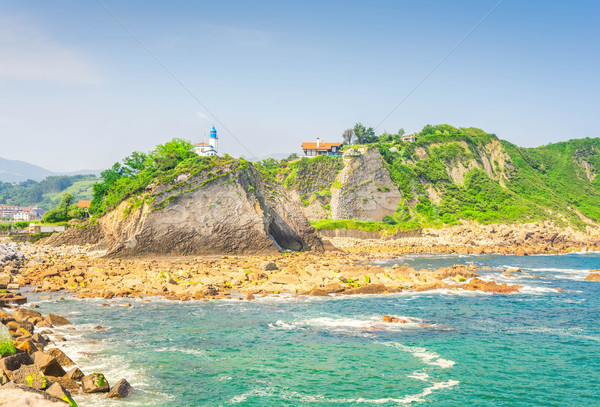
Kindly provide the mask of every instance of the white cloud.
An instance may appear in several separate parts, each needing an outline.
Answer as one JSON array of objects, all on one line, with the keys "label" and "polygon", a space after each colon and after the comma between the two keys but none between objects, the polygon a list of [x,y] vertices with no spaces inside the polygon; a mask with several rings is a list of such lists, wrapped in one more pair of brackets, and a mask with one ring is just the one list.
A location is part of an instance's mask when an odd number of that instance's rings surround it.
[{"label": "white cloud", "polygon": [[88,62],[79,53],[76,49],[67,47],[47,37],[35,28],[14,19],[2,18],[0,22],[0,80],[44,81],[49,82],[89,84],[96,84],[101,82],[101,78]]},{"label": "white cloud", "polygon": [[200,112],[196,112],[196,116],[202,119],[206,119],[208,116]]}]

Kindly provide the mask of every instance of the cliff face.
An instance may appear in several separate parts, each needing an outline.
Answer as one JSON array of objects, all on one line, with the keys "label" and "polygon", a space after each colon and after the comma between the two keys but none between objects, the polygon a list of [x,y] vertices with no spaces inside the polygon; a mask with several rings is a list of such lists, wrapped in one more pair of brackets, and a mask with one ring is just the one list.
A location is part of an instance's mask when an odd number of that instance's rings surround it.
[{"label": "cliff face", "polygon": [[339,173],[336,179],[338,188],[332,188],[331,207],[331,219],[338,219],[380,220],[386,215],[390,216],[394,214],[401,201],[401,195],[398,189],[392,182],[388,171],[378,150],[374,148],[368,149],[364,148],[358,156],[346,156],[343,161],[345,166]]},{"label": "cliff face", "polygon": [[[387,143],[360,148],[342,158],[323,160],[319,163],[319,171],[310,171],[312,159],[306,159],[309,170],[302,171],[303,180],[287,184],[288,195],[299,203],[309,220],[333,219],[351,219],[381,221],[385,215],[393,216],[398,222],[408,222],[414,225],[426,224],[451,225],[467,218],[482,223],[520,223],[550,220],[565,224],[595,224],[600,221],[600,178],[596,176],[600,170],[600,139],[583,139],[534,148],[520,148],[491,135],[469,136],[436,135],[429,137],[420,137],[416,143],[405,142]],[[315,188],[306,187],[300,190],[296,185],[316,185],[318,180],[328,180]],[[328,163],[330,172],[321,167]],[[288,182],[285,175],[281,181]]]},{"label": "cliff face", "polygon": [[131,200],[125,200],[115,209],[99,219],[97,224],[86,229],[72,228],[60,235],[55,235],[50,243],[58,244],[81,243],[93,243],[99,254],[119,256],[133,256],[154,254],[169,255],[240,254],[274,253],[280,250],[322,250],[323,246],[312,227],[297,206],[287,198],[281,187],[262,179],[250,165],[245,167],[236,162],[221,170],[218,175],[203,173],[195,175],[182,174],[171,184],[151,184],[143,197],[143,202],[138,206]]}]

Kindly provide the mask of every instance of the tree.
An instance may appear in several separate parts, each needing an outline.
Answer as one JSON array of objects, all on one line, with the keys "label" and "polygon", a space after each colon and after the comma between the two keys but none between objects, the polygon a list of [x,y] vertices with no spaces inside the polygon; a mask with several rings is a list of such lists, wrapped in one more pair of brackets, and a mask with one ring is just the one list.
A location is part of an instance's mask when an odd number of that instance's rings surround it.
[{"label": "tree", "polygon": [[356,138],[356,142],[359,144],[373,143],[377,141],[377,137],[375,135],[374,129],[371,127],[367,128],[361,123],[356,123],[354,127],[353,132]]},{"label": "tree", "polygon": [[348,129],[344,131],[342,136],[343,138],[343,143],[348,145],[352,144],[354,137],[354,133],[353,129]]},{"label": "tree", "polygon": [[47,223],[52,223],[67,222],[72,219],[80,219],[84,217],[85,213],[84,209],[79,207],[73,204],[74,199],[72,195],[68,193],[64,193],[60,203],[58,207],[52,209],[45,213],[41,221]]}]

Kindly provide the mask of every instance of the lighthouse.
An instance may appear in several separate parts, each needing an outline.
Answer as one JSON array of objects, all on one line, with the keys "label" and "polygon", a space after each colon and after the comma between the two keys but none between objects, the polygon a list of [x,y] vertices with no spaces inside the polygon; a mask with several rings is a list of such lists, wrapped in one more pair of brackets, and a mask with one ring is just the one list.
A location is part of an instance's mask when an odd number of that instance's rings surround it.
[{"label": "lighthouse", "polygon": [[[210,133],[209,143],[203,142],[195,144],[194,150],[198,155],[203,156],[214,156],[218,154],[218,141],[217,132],[213,124],[212,131],[211,129]],[[206,132],[205,135],[206,138]]]},{"label": "lighthouse", "polygon": [[215,152],[215,154],[218,154],[218,141],[217,132],[213,124],[212,130],[210,132],[210,136],[209,143],[213,148]]}]

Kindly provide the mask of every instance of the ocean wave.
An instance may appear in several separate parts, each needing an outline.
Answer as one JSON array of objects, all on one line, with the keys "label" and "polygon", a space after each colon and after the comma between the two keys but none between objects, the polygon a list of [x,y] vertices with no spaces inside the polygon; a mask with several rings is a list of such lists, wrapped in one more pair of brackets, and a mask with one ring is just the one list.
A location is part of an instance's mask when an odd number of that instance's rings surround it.
[{"label": "ocean wave", "polygon": [[[377,330],[397,330],[421,327],[422,320],[417,318],[404,316],[395,316],[396,318],[407,321],[409,323],[386,323],[382,322],[381,316],[374,316],[368,319],[342,318],[324,317],[314,318],[301,321],[297,321],[289,323],[281,320],[268,324],[269,328],[273,329],[288,330],[313,327],[320,327],[335,331],[341,331],[356,330],[360,331]],[[430,327],[436,325],[429,325]]]},{"label": "ocean wave", "polygon": [[409,346],[396,342],[378,342],[386,346],[394,347],[405,352],[411,353],[414,356],[422,360],[425,364],[433,366],[437,366],[445,369],[454,366],[456,362],[442,358],[439,354],[422,347],[413,347]]},{"label": "ocean wave", "polygon": [[361,397],[357,398],[328,398],[322,395],[307,395],[292,391],[282,391],[269,387],[258,389],[254,389],[240,395],[236,395],[229,400],[229,404],[237,404],[245,402],[249,397],[256,396],[263,398],[272,397],[289,401],[298,401],[306,403],[315,403],[348,404],[364,403],[373,404],[382,404],[389,403],[408,404],[416,402],[424,402],[426,396],[430,395],[435,391],[450,388],[461,384],[456,380],[449,380],[440,382],[432,382],[432,385],[425,388],[419,393],[400,397],[390,397],[373,399]]}]

